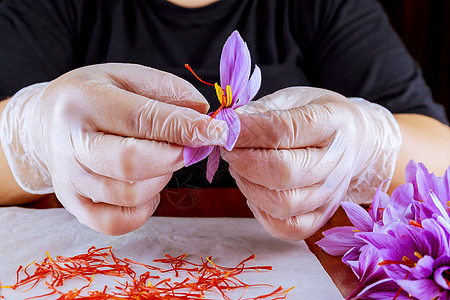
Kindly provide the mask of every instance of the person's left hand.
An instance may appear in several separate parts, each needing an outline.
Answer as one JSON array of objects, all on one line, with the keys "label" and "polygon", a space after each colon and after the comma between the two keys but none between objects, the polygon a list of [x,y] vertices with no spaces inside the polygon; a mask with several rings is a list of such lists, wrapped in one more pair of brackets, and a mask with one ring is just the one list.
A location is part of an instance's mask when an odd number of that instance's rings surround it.
[{"label": "person's left hand", "polygon": [[382,181],[392,176],[401,140],[398,125],[390,112],[380,106],[361,99],[348,99],[337,93],[328,90],[304,87],[293,87],[284,89],[241,107],[236,110],[241,121],[241,132],[234,149],[229,152],[221,147],[221,155],[229,164],[229,169],[242,193],[246,196],[248,205],[258,220],[268,232],[277,237],[288,240],[300,240],[312,235],[333,215],[342,200],[350,200],[358,203],[370,202],[375,191]]}]

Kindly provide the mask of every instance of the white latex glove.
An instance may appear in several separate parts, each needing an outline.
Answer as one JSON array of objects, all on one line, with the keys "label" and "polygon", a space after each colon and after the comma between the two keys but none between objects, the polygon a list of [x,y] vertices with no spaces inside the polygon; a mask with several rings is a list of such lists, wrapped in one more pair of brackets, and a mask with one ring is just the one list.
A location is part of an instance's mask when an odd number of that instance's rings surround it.
[{"label": "white latex glove", "polygon": [[241,121],[242,127],[236,146],[231,152],[221,149],[221,155],[229,164],[230,171],[240,189],[248,200],[248,204],[255,216],[267,231],[277,237],[288,240],[299,240],[308,237],[317,231],[334,213],[343,199],[359,203],[370,202],[376,189],[383,180],[392,177],[401,141],[398,124],[390,112],[380,106],[361,99],[348,99],[336,93],[322,89],[302,87],[293,87],[284,89],[237,109]]},{"label": "white latex glove", "polygon": [[224,145],[226,140],[226,124],[222,121],[212,120],[205,114],[210,106],[202,95],[189,83],[171,74],[142,66],[126,64],[105,64],[81,68],[70,72],[49,83],[36,84],[20,91],[10,100],[1,118],[1,140],[8,162],[16,180],[23,189],[31,193],[41,194],[54,192],[67,210],[77,217],[80,222],[98,231],[113,235],[126,233],[143,225],[153,213],[159,202],[159,193],[171,178],[173,172],[183,167],[183,146]]}]

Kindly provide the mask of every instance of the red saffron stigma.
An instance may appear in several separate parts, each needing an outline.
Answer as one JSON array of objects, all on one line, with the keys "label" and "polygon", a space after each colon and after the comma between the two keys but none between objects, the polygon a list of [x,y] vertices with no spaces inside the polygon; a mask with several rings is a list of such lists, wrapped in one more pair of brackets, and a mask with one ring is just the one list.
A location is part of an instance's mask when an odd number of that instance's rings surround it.
[{"label": "red saffron stigma", "polygon": [[211,115],[211,119],[213,119],[217,116],[221,109],[225,107],[222,103],[221,106]]},{"label": "red saffron stigma", "polygon": [[216,85],[207,82],[201,79],[193,70],[189,65],[190,64],[185,64],[185,66],[199,81],[203,83],[211,86],[215,86]]},{"label": "red saffron stigma", "polygon": [[422,228],[423,228],[420,222],[414,221],[415,220],[410,220],[409,224],[415,227]]},{"label": "red saffron stigma", "polygon": [[409,267],[414,267],[416,264],[416,262],[412,260],[408,259],[401,261],[385,260],[381,261],[378,265],[380,265],[380,266],[393,264],[398,265],[405,265]]}]

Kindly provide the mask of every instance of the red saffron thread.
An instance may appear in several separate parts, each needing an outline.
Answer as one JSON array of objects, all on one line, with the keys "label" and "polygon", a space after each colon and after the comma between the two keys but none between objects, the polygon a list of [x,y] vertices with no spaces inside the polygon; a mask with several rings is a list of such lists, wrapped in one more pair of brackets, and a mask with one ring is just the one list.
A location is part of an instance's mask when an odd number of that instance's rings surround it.
[{"label": "red saffron thread", "polygon": [[193,70],[189,65],[190,64],[185,64],[185,66],[199,81],[203,83],[211,86],[215,86],[215,85],[205,81],[200,78]]},{"label": "red saffron thread", "polygon": [[[144,299],[155,300],[159,299],[176,300],[189,300],[205,298],[209,292],[218,291],[225,300],[231,300],[227,295],[228,290],[245,289],[239,300],[253,300],[269,298],[273,300],[284,299],[292,288],[284,290],[281,286],[269,293],[252,298],[243,298],[248,288],[259,286],[272,286],[268,284],[247,284],[235,277],[246,271],[272,271],[272,266],[246,266],[245,263],[256,257],[252,255],[238,263],[235,267],[227,267],[221,266],[214,262],[211,256],[196,263],[189,261],[186,253],[175,257],[166,254],[165,258],[153,260],[167,265],[165,269],[134,261],[127,258],[120,259],[115,256],[110,247],[99,248],[91,247],[86,253],[70,257],[59,256],[52,258],[47,251],[47,257],[40,263],[33,262],[24,267],[20,265],[16,273],[16,284],[9,286],[0,286],[0,290],[4,288],[18,289],[27,285],[32,285],[25,292],[31,290],[43,281],[50,291],[49,293],[28,298],[33,299],[54,296],[59,300],[86,299]],[[112,291],[108,292],[111,287],[105,286],[101,291],[92,291],[88,290],[97,274],[99,274],[127,279],[125,283],[115,280],[117,284]],[[84,278],[89,282],[78,289],[74,289],[64,293],[57,289],[73,278]],[[171,278],[161,279],[158,273],[167,273],[172,272],[175,278],[179,278],[183,271],[190,275],[179,281]],[[138,276],[130,265],[139,265],[149,270]],[[159,280],[155,284],[150,283],[150,279]],[[35,272],[29,272],[32,267]]]},{"label": "red saffron thread", "polygon": [[[397,293],[393,299],[394,300],[395,300],[400,296],[401,292],[403,289],[400,287]],[[409,275],[409,272],[408,272],[405,277],[405,281],[408,277]]]}]

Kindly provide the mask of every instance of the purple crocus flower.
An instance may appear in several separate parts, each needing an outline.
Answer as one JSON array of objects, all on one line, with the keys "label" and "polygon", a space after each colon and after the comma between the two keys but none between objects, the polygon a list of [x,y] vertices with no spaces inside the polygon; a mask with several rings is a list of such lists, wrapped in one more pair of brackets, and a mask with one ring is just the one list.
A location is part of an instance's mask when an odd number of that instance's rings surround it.
[{"label": "purple crocus flower", "polygon": [[448,168],[443,177],[438,177],[432,173],[430,174],[425,166],[420,163],[416,164],[414,161],[410,161],[407,166],[405,172],[406,182],[411,183],[414,188],[414,194],[413,209],[416,221],[432,217],[434,213],[440,215],[450,221],[449,217],[450,215],[450,209],[448,203],[450,199],[450,168]]},{"label": "purple crocus flower", "polygon": [[374,220],[370,217],[369,213],[357,204],[349,202],[343,202],[341,204],[348,216],[354,226],[348,226],[336,227],[323,232],[324,238],[316,243],[318,245],[327,253],[335,256],[343,255],[355,247],[358,251],[351,252],[355,255],[350,260],[357,260],[359,256],[359,249],[367,243],[355,236],[355,232],[372,232],[374,224]]},{"label": "purple crocus flower", "polygon": [[[382,225],[383,213],[389,199],[386,193],[382,193],[381,189],[382,185],[380,185],[377,190],[374,196],[371,207],[367,211],[357,204],[352,202],[342,202],[341,204],[351,222],[355,226],[348,226],[336,227],[323,232],[324,238],[316,243],[326,252],[334,256],[343,255],[355,247],[359,251],[353,251],[347,255],[348,261],[352,260],[356,261],[358,259],[360,250],[366,243],[354,234],[358,232],[371,232],[374,230],[374,226],[379,227]],[[353,254],[350,259],[349,254]]]},{"label": "purple crocus flower", "polygon": [[[361,248],[361,253],[356,247],[347,252],[342,259],[344,263],[350,266],[358,279],[358,285],[355,289],[346,299],[385,299],[394,297],[398,290],[398,286],[394,283],[387,281],[388,277],[381,266],[379,266],[381,259],[378,254],[378,250],[375,248],[367,245]],[[381,295],[386,296],[389,291],[391,297],[381,297]],[[368,285],[372,287],[371,289],[367,289]],[[395,288],[386,288],[392,286]],[[384,294],[379,295],[380,292]]]},{"label": "purple crocus flower", "polygon": [[408,164],[405,171],[405,178],[407,183],[413,184],[414,188],[414,199],[418,201],[423,200],[429,196],[429,190],[433,191],[438,198],[446,202],[442,202],[443,205],[447,206],[447,202],[450,198],[450,166],[446,171],[442,177],[437,177],[434,173],[429,173],[426,167],[422,163],[418,163],[418,164],[411,160]]},{"label": "purple crocus flower", "polygon": [[349,249],[343,257],[343,261],[352,268],[359,280],[359,285],[347,299],[450,299],[450,167],[441,178],[430,174],[423,164],[410,161],[405,172],[406,183],[396,188],[390,197],[379,188],[374,197],[372,205],[368,212],[354,204],[342,204],[354,227],[340,227],[324,232],[325,238],[317,243],[327,252],[334,255],[342,255],[345,249]]},{"label": "purple crocus flower", "polygon": [[[251,60],[250,53],[246,44],[241,37],[238,31],[234,31],[224,45],[221,56],[220,63],[220,81],[221,85],[206,83],[214,86],[221,105],[214,113],[208,114],[212,117],[226,122],[228,126],[228,135],[225,147],[226,150],[231,151],[237,140],[241,129],[240,121],[235,109],[246,104],[255,96],[259,89],[261,84],[261,72],[258,66],[255,65],[253,74],[250,77],[251,67]],[[185,147],[183,151],[185,166],[193,164],[209,156],[207,164],[206,176],[209,182],[211,182],[218,167],[220,160],[220,146],[206,146],[197,148]],[[190,67],[186,65],[191,72],[195,74]]]}]

